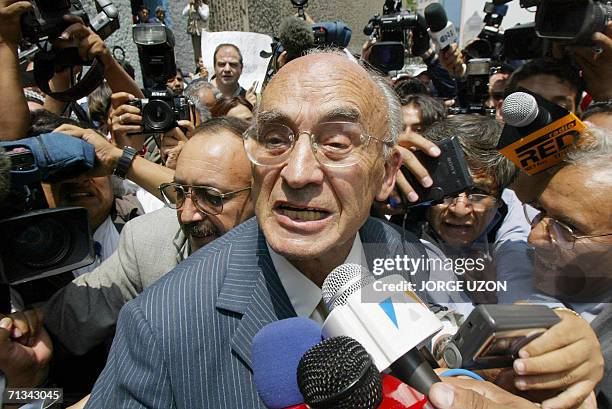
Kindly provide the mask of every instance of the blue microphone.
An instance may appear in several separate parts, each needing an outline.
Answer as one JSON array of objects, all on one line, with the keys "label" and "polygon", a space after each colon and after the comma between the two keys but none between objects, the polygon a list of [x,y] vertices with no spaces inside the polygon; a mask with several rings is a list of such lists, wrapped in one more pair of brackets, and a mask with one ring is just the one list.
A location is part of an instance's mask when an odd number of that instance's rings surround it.
[{"label": "blue microphone", "polygon": [[253,375],[256,389],[260,398],[267,408],[276,409],[281,409],[304,404],[304,399],[297,384],[297,370],[300,360],[307,350],[322,341],[320,324],[306,318],[296,317],[273,322],[262,328],[254,337],[251,348]]}]

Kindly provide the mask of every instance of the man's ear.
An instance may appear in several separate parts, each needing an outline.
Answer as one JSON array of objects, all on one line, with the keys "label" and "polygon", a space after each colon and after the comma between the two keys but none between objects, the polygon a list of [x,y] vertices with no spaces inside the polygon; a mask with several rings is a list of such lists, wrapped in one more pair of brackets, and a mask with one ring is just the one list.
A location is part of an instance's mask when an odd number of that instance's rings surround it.
[{"label": "man's ear", "polygon": [[277,57],[277,65],[279,68],[285,65],[287,61],[287,53],[288,52],[284,51]]},{"label": "man's ear", "polygon": [[393,147],[389,156],[384,165],[384,173],[381,185],[379,190],[376,195],[375,200],[380,201],[385,201],[394,189],[396,180],[397,174],[400,168],[402,162],[401,155],[397,148]]}]

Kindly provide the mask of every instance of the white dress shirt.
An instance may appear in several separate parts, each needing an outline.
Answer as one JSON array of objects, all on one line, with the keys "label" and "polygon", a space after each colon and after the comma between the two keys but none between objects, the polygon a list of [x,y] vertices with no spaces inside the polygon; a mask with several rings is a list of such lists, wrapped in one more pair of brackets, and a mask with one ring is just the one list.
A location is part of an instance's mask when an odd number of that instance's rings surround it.
[{"label": "white dress shirt", "polygon": [[[281,282],[296,313],[300,317],[310,318],[322,325],[328,312],[322,302],[322,293],[321,289],[295,267],[285,258],[272,250],[267,243],[268,248],[274,267],[278,274]],[[362,265],[367,268],[364,264],[366,260],[359,234],[356,234],[352,247],[346,259],[342,264],[351,263]]]}]

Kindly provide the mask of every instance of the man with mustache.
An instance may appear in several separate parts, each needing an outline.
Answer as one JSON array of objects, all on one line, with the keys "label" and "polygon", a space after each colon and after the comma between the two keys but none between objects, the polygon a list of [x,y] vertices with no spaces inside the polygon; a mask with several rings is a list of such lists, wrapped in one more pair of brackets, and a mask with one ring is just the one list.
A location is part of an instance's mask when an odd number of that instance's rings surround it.
[{"label": "man with mustache", "polygon": [[[126,224],[119,239],[117,250],[96,269],[77,278],[56,293],[41,310],[31,310],[28,314],[30,325],[25,325],[27,320],[17,323],[23,335],[18,339],[27,345],[27,338],[35,335],[43,319],[46,328],[71,354],[80,355],[113,336],[116,320],[122,306],[175,267],[180,262],[201,248],[224,234],[253,215],[253,204],[250,197],[251,180],[250,163],[243,149],[241,136],[248,124],[239,119],[222,117],[208,121],[197,128],[194,135],[185,145],[179,157],[173,182],[161,184],[162,196],[169,207],[141,216]],[[100,145],[108,143],[101,139]]]}]

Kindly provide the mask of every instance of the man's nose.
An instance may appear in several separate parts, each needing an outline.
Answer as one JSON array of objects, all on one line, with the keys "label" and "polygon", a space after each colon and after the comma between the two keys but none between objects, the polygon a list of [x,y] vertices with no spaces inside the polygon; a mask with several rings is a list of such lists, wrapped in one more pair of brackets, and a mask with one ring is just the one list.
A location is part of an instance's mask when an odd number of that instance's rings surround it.
[{"label": "man's nose", "polygon": [[182,206],[180,210],[181,212],[180,218],[182,223],[190,223],[204,220],[206,216],[205,214],[196,208],[191,196],[186,197]]},{"label": "man's nose", "polygon": [[470,215],[473,211],[472,207],[468,199],[464,195],[460,195],[460,196],[456,198],[454,202],[449,206],[449,211],[454,217],[459,218],[464,217]]},{"label": "man's nose", "polygon": [[302,188],[310,184],[322,184],[324,178],[324,174],[320,164],[316,158],[311,146],[309,134],[301,134],[298,138],[287,162],[281,171],[281,176],[288,185],[295,189]]},{"label": "man's nose", "polygon": [[548,222],[546,219],[542,219],[536,224],[532,226],[530,233],[528,237],[528,242],[534,246],[538,247],[542,247],[550,245],[552,241],[548,229]]}]

